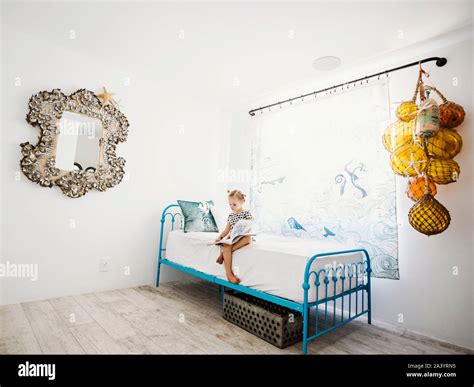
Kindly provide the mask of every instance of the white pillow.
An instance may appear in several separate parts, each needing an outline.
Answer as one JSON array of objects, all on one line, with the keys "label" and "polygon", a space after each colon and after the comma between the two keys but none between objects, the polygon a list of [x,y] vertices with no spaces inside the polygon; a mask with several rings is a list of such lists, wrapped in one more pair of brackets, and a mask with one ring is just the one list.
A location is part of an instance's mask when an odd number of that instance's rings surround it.
[{"label": "white pillow", "polygon": [[222,207],[214,206],[211,206],[211,212],[216,222],[219,232],[222,232],[225,228],[227,224],[228,212],[226,212]]}]

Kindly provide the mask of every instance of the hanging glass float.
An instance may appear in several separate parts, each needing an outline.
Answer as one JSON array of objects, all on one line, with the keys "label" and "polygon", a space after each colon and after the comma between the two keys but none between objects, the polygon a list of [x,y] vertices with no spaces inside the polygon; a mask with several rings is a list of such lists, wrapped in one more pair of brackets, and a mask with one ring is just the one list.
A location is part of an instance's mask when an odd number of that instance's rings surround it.
[{"label": "hanging glass float", "polygon": [[452,129],[457,127],[463,123],[465,116],[465,112],[463,107],[453,102],[448,101],[440,105],[440,125],[447,128]]},{"label": "hanging glass float", "polygon": [[395,150],[391,157],[391,166],[393,171],[398,174],[404,176],[417,176],[427,168],[427,164],[428,160],[427,156],[423,149],[417,144],[407,144],[400,147]]},{"label": "hanging glass float", "polygon": [[428,236],[438,234],[446,230],[450,224],[451,218],[448,210],[430,194],[425,194],[422,198],[413,205],[409,212],[408,217],[410,225],[416,230]]},{"label": "hanging glass float", "polygon": [[[407,189],[407,196],[414,201],[417,201],[421,199],[427,191],[434,197],[437,193],[437,189],[435,183],[429,178],[422,175],[410,178]],[[426,187],[426,184],[428,178],[428,187]]]},{"label": "hanging glass float", "polygon": [[383,142],[385,149],[391,153],[401,146],[407,144],[414,142],[414,137],[415,121],[413,120],[409,122],[397,121],[389,125],[386,129],[383,135]]},{"label": "hanging glass float", "polygon": [[462,106],[453,102],[447,100],[443,94],[435,88],[431,88],[442,98],[443,102],[439,107],[440,126],[450,129],[458,127],[464,120],[465,116],[465,112]]},{"label": "hanging glass float", "polygon": [[[395,109],[398,120],[387,127],[382,138],[384,146],[391,154],[390,160],[392,169],[395,173],[403,176],[410,177],[407,188],[407,196],[415,202],[408,215],[411,226],[421,233],[428,235],[439,234],[447,229],[451,220],[449,211],[433,197],[437,194],[437,184],[447,184],[457,181],[460,173],[460,166],[452,159],[462,150],[462,138],[457,131],[452,129],[460,125],[465,117],[464,109],[459,105],[447,100],[436,88],[425,84],[423,78],[430,76],[420,65],[418,79],[415,92],[412,100],[403,102]],[[440,106],[434,98],[435,93],[443,100]],[[417,97],[420,101],[417,106]]]},{"label": "hanging glass float", "polygon": [[396,115],[399,120],[403,122],[408,122],[416,118],[418,110],[418,107],[414,100],[412,101],[407,101],[403,102],[397,107],[396,111]]},{"label": "hanging glass float", "polygon": [[416,102],[417,97],[419,90],[422,74],[420,71],[416,87],[413,96],[411,100],[402,102],[396,109],[396,115],[399,120],[403,122],[409,122],[413,120],[417,117],[418,110],[419,108]]},{"label": "hanging glass float", "polygon": [[448,184],[457,181],[460,173],[460,168],[457,162],[451,159],[431,159],[429,165],[427,169],[427,173],[432,180],[437,184]]},{"label": "hanging glass float", "polygon": [[432,137],[427,140],[427,149],[428,155],[437,158],[441,159],[446,158],[452,158],[456,156],[461,150],[462,146],[462,137],[454,130],[447,129],[441,128],[436,135]]}]

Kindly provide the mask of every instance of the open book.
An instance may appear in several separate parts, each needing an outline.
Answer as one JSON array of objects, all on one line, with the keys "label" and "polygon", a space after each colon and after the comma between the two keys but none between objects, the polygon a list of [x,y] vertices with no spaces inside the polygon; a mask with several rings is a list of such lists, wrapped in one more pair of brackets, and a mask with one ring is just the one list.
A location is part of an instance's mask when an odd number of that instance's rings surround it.
[{"label": "open book", "polygon": [[228,238],[223,239],[218,242],[215,242],[216,245],[224,244],[231,245],[235,243],[243,237],[246,236],[252,236],[257,235],[250,232],[253,224],[252,220],[248,220],[242,219],[237,222],[233,227]]}]

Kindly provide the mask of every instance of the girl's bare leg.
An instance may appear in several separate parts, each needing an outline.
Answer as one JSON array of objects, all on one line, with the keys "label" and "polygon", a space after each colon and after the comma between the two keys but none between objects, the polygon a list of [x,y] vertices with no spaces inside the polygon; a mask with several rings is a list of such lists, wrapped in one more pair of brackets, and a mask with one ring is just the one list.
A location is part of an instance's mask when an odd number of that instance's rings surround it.
[{"label": "girl's bare leg", "polygon": [[221,264],[223,263],[224,259],[223,255],[223,251],[221,250],[220,254],[216,260],[216,263]]},{"label": "girl's bare leg", "polygon": [[251,236],[244,236],[238,241],[232,245],[232,251],[238,250],[240,248],[251,243],[252,239],[251,240]]},{"label": "girl's bare leg", "polygon": [[231,283],[238,284],[241,280],[233,274],[232,265],[232,252],[242,247],[251,243],[251,236],[246,236],[237,242],[233,245],[224,245],[223,248],[224,265],[225,267],[227,278]]},{"label": "girl's bare leg", "polygon": [[[251,236],[246,236],[242,238],[239,241],[232,245],[232,252],[242,247],[251,243]],[[224,258],[222,250],[219,256],[216,261],[218,264],[222,264],[224,262]]]},{"label": "girl's bare leg", "polygon": [[237,284],[241,281],[234,274],[232,270],[232,245],[224,245],[223,248],[224,265],[226,273],[227,278],[230,282],[234,284]]}]

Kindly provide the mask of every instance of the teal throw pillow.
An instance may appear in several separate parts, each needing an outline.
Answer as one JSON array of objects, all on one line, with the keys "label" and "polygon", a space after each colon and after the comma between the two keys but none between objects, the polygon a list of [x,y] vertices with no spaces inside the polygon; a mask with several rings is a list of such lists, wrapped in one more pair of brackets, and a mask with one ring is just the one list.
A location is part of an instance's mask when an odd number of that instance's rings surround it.
[{"label": "teal throw pillow", "polygon": [[210,208],[214,205],[214,201],[198,202],[194,202],[177,200],[184,218],[184,232],[218,232],[218,228]]}]

